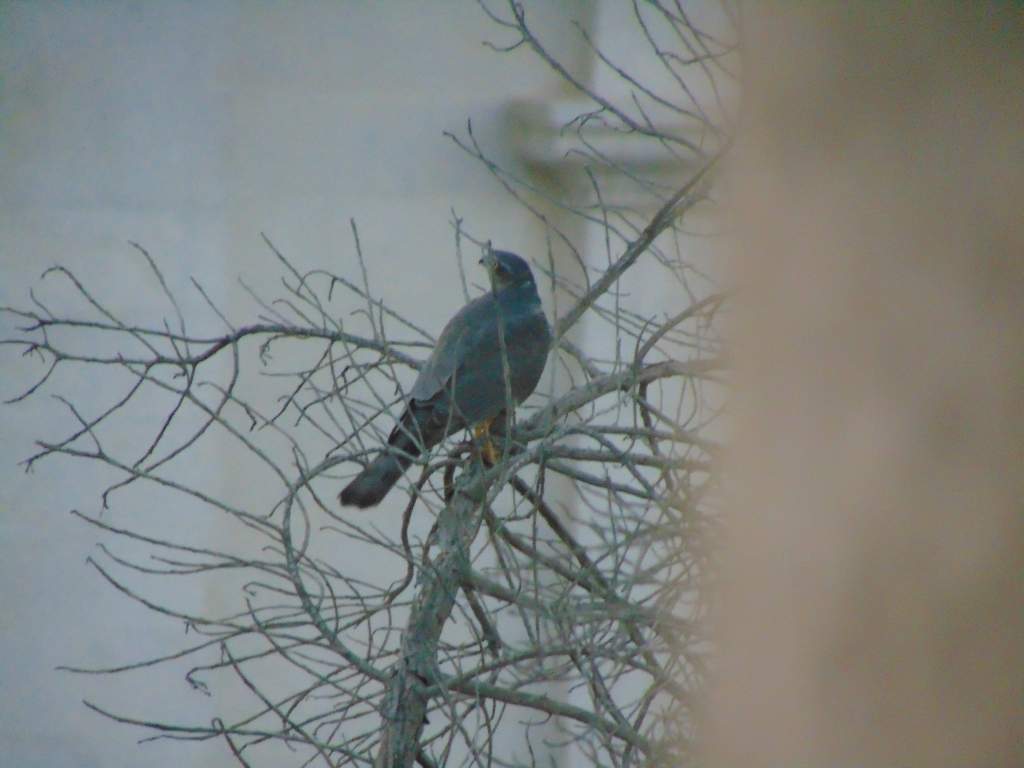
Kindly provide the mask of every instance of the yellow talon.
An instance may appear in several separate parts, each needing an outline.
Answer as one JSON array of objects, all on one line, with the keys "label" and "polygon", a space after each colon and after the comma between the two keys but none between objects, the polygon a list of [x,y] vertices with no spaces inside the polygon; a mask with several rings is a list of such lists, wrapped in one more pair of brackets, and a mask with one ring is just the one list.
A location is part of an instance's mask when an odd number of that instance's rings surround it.
[{"label": "yellow talon", "polygon": [[480,443],[481,457],[486,465],[492,466],[498,462],[498,452],[490,437],[490,427],[494,419],[490,418],[483,421],[476,425],[473,429],[474,438]]}]

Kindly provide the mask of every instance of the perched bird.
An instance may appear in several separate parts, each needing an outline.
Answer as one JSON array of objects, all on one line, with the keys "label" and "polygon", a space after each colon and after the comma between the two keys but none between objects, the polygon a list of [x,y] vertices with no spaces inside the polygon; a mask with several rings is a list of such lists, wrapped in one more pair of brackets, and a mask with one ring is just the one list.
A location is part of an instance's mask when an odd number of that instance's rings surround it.
[{"label": "perched bird", "polygon": [[[488,250],[481,261],[491,275],[492,291],[467,304],[448,322],[409,393],[405,411],[388,438],[388,447],[356,476],[340,494],[341,505],[365,508],[377,505],[400,478],[413,459],[459,429],[474,427],[478,437],[486,435],[491,423],[505,411],[510,393],[513,408],[533,392],[543,371],[552,337],[528,262],[510,252]],[[509,393],[506,389],[506,367]]]}]

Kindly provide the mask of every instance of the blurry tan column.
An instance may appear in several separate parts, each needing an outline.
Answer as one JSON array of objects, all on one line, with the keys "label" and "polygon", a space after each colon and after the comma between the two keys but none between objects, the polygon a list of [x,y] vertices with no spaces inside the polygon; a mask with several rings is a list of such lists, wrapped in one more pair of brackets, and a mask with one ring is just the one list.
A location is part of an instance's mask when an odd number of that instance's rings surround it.
[{"label": "blurry tan column", "polygon": [[735,327],[736,443],[730,474],[734,490],[721,617],[723,678],[711,708],[709,766],[988,766],[1024,764],[1024,202],[1024,18],[1019,6],[867,4],[856,7],[757,3],[748,21],[749,135],[732,169],[742,235],[735,266],[738,295]]}]

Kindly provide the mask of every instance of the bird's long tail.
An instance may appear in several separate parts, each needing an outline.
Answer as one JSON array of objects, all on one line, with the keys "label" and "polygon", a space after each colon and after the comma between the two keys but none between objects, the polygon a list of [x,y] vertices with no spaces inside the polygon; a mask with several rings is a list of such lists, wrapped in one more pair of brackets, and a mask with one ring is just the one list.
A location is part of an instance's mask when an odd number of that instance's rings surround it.
[{"label": "bird's long tail", "polygon": [[419,453],[419,447],[408,431],[412,423],[403,417],[403,424],[393,431],[388,442],[390,448],[375,459],[354,478],[342,491],[339,497],[340,503],[344,506],[353,506],[359,508],[367,508],[377,505],[400,479],[405,470]]},{"label": "bird's long tail", "polygon": [[344,488],[339,497],[342,506],[354,506],[360,508],[367,508],[377,505],[397,482],[401,477],[408,463],[406,459],[390,453],[383,453],[372,462]]}]

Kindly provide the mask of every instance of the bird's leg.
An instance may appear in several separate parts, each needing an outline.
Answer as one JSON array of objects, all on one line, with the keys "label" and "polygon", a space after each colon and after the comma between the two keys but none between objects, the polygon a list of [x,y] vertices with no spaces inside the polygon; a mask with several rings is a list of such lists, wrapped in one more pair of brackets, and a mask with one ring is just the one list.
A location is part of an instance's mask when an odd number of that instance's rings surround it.
[{"label": "bird's leg", "polygon": [[498,457],[497,451],[491,439],[490,432],[490,427],[494,420],[494,416],[477,424],[473,429],[473,433],[480,446],[481,457],[486,465],[491,466],[497,463]]}]

